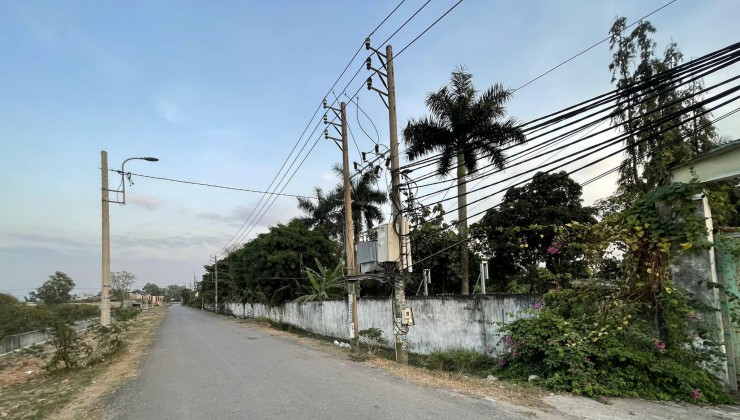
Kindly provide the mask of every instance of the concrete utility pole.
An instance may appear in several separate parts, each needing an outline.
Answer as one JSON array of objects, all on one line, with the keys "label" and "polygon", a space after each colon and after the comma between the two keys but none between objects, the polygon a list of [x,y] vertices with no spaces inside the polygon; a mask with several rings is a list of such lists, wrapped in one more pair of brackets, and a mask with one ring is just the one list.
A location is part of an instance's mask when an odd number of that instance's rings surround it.
[{"label": "concrete utility pole", "polygon": [[110,302],[109,298],[110,286],[110,234],[109,211],[108,164],[106,151],[101,151],[102,205],[102,274],[101,297],[100,305],[101,317],[100,322],[102,326],[108,326],[110,322]]},{"label": "concrete utility pole", "polygon": [[424,293],[424,296],[428,296],[428,285],[430,282],[430,269],[424,269],[423,272]]},{"label": "concrete utility pole", "polygon": [[[356,276],[356,268],[354,246],[354,233],[351,194],[351,188],[350,171],[348,151],[348,132],[346,114],[346,103],[341,101],[340,106],[341,132],[343,161],[343,179],[344,189],[346,252],[346,267],[348,276]],[[348,294],[350,306],[351,317],[350,336],[353,348],[357,349],[358,332],[357,305],[357,281],[353,279],[348,282]]]},{"label": "concrete utility pole", "polygon": [[[340,124],[330,121],[326,115],[324,115],[324,123],[327,125],[332,125],[335,129],[339,128],[341,139],[329,136],[327,129],[324,133],[325,138],[330,139],[335,141],[342,152],[343,160],[343,180],[345,215],[345,237],[346,271],[346,276],[354,276],[357,274],[354,250],[354,234],[352,208],[349,158],[348,133],[346,114],[346,103],[341,101],[339,109],[329,106],[324,99],[323,107],[332,111],[339,120],[340,118]],[[357,348],[358,331],[359,329],[357,311],[357,280],[351,278],[348,282],[348,298],[350,317],[350,337],[353,343],[353,347]]]},{"label": "concrete utility pole", "polygon": [[486,283],[489,278],[489,274],[488,269],[489,267],[488,260],[482,260],[480,265],[481,281],[481,294],[485,295],[486,293]]},{"label": "concrete utility pole", "polygon": [[350,168],[349,164],[348,148],[348,133],[346,115],[346,103],[341,101],[340,108],[341,129],[343,162],[343,174],[344,196],[345,213],[346,251],[346,265],[348,275],[353,277],[356,273],[354,247],[354,233],[351,194]]},{"label": "concrete utility pole", "polygon": [[[391,219],[393,228],[389,234],[393,236],[399,247],[399,262],[392,268],[392,272],[400,271],[395,275],[394,284],[394,291],[393,314],[396,358],[397,362],[404,364],[408,363],[408,352],[406,340],[409,325],[404,318],[403,312],[406,308],[405,289],[405,278],[404,274],[408,269],[406,265],[408,248],[402,242],[400,234],[405,226],[401,213],[402,207],[400,196],[400,183],[397,118],[393,55],[392,46],[387,44],[385,54],[370,46],[370,39],[366,37],[365,48],[374,52],[381,62],[380,68],[373,68],[371,57],[366,60],[367,69],[375,72],[387,89],[387,93],[372,86],[372,77],[368,78],[367,83],[368,90],[373,90],[379,93],[389,111],[390,149],[392,190],[391,195],[392,212]],[[385,74],[381,69],[385,68]]]},{"label": "concrete utility pole", "polygon": [[215,313],[219,314],[218,313],[218,271],[217,262],[218,264],[217,256],[214,256],[214,268],[215,288]]},{"label": "concrete utility pole", "polygon": [[[401,208],[398,139],[394,72],[393,53],[391,45],[386,45],[386,60],[389,118],[390,140],[391,168],[392,194],[392,211],[391,218],[394,228],[391,234],[395,235],[400,248],[401,240],[399,235],[401,224]],[[405,292],[405,277],[401,271],[396,277],[394,283],[394,300],[393,304],[395,321],[397,325],[395,329],[395,346],[397,363],[408,364],[408,351],[402,323],[402,312],[406,305]],[[400,255],[401,259],[405,259],[405,255]]]}]

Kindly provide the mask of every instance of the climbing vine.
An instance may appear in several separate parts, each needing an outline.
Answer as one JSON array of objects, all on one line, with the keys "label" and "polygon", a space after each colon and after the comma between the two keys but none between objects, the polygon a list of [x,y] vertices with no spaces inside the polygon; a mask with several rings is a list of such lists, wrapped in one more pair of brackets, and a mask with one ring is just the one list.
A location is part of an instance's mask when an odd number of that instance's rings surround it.
[{"label": "climbing vine", "polygon": [[687,253],[709,248],[704,220],[697,216],[694,196],[702,191],[698,184],[673,184],[653,189],[623,212],[612,215],[595,224],[569,223],[558,238],[561,245],[568,243],[588,244],[582,255],[595,268],[609,253],[621,256],[621,274],[614,279],[596,277],[580,284],[554,286],[530,312],[534,316],[501,326],[505,354],[499,361],[499,375],[522,379],[534,374],[542,377],[545,385],[556,390],[573,392],[590,396],[637,396],[656,399],[676,399],[697,402],[729,402],[730,398],[714,374],[723,362],[723,355],[714,339],[716,335],[704,318],[707,310],[688,293],[676,287],[671,276],[671,262]]}]

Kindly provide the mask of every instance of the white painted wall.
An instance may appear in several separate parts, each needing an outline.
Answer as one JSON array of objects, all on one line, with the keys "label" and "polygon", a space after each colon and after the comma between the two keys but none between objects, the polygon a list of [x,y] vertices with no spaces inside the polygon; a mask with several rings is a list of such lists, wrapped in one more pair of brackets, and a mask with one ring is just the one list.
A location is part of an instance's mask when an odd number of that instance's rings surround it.
[{"label": "white painted wall", "polygon": [[[499,344],[498,323],[506,323],[524,315],[522,311],[532,308],[539,297],[530,295],[507,295],[503,296],[462,296],[408,297],[407,302],[414,312],[415,326],[411,326],[407,337],[410,353],[428,354],[436,350],[470,349],[483,354],[499,354]],[[270,307],[260,304],[226,304],[226,308],[239,317],[267,318],[275,322],[282,322],[315,333],[349,341],[349,318],[348,303],[345,299],[319,302],[299,303],[291,302],[279,307]],[[359,331],[374,327],[382,330],[384,338],[392,340],[393,332],[390,298],[359,298],[358,303]]]}]

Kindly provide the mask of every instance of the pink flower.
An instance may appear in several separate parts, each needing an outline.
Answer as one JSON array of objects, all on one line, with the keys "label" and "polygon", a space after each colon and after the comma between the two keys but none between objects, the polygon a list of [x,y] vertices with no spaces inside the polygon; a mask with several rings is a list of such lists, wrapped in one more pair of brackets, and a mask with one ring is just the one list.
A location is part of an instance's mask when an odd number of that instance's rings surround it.
[{"label": "pink flower", "polygon": [[547,254],[549,255],[553,255],[557,253],[558,253],[559,249],[553,246],[551,246],[547,248]]},{"label": "pink flower", "polygon": [[667,345],[663,342],[657,339],[655,340],[654,341],[654,346],[658,351],[662,352],[665,350],[666,346]]},{"label": "pink flower", "polygon": [[583,362],[587,364],[591,363],[590,358],[588,356],[584,356],[583,358]]},{"label": "pink flower", "polygon": [[518,352],[516,351],[512,351],[511,355],[512,357],[512,359],[516,359],[518,356]]},{"label": "pink flower", "polygon": [[536,310],[541,310],[543,306],[541,302],[537,302],[533,305],[533,309]]},{"label": "pink flower", "polygon": [[693,399],[698,400],[702,398],[701,391],[698,389],[692,389],[691,394]]},{"label": "pink flower", "polygon": [[608,401],[607,397],[603,396],[600,397],[600,402],[607,405]]}]

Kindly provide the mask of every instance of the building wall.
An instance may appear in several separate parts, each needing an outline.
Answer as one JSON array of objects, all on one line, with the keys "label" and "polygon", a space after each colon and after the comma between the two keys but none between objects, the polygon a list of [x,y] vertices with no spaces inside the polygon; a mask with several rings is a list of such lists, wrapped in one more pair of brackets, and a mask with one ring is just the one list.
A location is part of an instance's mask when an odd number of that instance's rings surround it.
[{"label": "building wall", "polygon": [[[411,327],[407,336],[409,351],[418,354],[428,354],[436,350],[470,349],[483,354],[498,354],[500,337],[498,333],[499,323],[507,323],[524,315],[524,311],[532,308],[539,297],[531,295],[515,295],[491,296],[460,296],[408,297],[407,302],[414,312],[415,325]],[[344,300],[329,300],[331,301],[300,303],[291,302],[279,307],[270,307],[260,304],[226,304],[225,308],[238,317],[267,318],[275,322],[286,323],[307,331],[348,341],[350,340],[348,302]],[[383,330],[383,337],[389,341],[393,339],[392,302],[390,298],[359,298],[358,303],[358,313],[359,331],[374,327]]]}]

